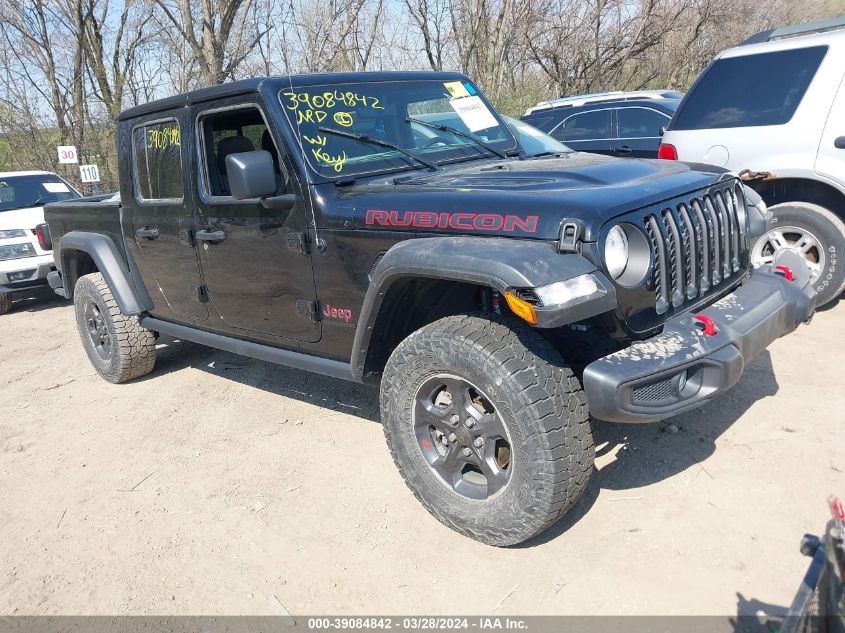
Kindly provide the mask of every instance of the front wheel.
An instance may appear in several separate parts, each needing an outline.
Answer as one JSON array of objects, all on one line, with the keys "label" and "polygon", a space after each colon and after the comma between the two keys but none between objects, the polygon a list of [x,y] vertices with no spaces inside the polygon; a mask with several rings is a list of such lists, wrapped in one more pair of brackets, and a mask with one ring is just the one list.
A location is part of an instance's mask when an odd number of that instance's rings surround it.
[{"label": "front wheel", "polygon": [[594,451],[585,395],[577,379],[555,349],[534,330],[510,319],[483,315],[462,315],[444,318],[413,333],[398,346],[387,363],[381,383],[381,409],[385,434],[392,456],[408,486],[431,514],[454,530],[490,545],[507,546],[522,542],[546,530],[574,505],[586,488],[593,466]]},{"label": "front wheel", "polygon": [[845,224],[832,212],[818,205],[801,202],[789,202],[771,206],[768,210],[773,214],[774,225],[752,248],[751,259],[755,266],[772,263],[780,250],[792,250],[805,258],[810,271],[810,283],[817,294],[817,306],[820,307],[836,299],[845,289]]},{"label": "front wheel", "polygon": [[0,315],[8,313],[12,307],[12,293],[0,293]]}]

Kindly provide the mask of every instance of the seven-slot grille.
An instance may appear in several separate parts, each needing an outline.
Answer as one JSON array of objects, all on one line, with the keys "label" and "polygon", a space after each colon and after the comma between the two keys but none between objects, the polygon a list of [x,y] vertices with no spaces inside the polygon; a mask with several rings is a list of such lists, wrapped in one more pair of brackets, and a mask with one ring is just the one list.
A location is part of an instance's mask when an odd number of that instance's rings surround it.
[{"label": "seven-slot grille", "polygon": [[643,220],[651,246],[654,264],[649,287],[654,287],[656,298],[655,308],[658,314],[664,314],[672,307],[677,308],[729,280],[741,269],[746,243],[745,213],[739,211],[739,205],[744,204],[741,192],[733,184],[728,187],[715,188],[681,201],[674,201],[659,211],[648,213]]}]

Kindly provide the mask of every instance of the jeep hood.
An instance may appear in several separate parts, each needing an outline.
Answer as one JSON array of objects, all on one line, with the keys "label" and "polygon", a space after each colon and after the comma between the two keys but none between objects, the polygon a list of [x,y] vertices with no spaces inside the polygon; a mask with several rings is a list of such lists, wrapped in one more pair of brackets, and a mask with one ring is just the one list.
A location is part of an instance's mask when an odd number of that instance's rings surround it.
[{"label": "jeep hood", "polygon": [[584,228],[583,240],[594,241],[602,225],[617,216],[712,185],[726,176],[724,170],[674,161],[623,159],[587,153],[574,153],[560,157],[480,161],[445,168],[436,172],[421,172],[337,188],[332,202],[345,206],[351,204],[356,228],[445,233],[475,233],[489,235],[516,235],[544,239],[557,239],[563,220],[580,222]]}]

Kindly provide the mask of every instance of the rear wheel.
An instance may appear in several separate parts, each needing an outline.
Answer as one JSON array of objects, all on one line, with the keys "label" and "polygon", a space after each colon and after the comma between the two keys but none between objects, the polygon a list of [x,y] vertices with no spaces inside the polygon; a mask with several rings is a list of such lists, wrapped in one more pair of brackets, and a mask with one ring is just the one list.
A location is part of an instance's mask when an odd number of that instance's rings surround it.
[{"label": "rear wheel", "polygon": [[577,379],[555,349],[533,329],[509,319],[482,315],[462,315],[441,319],[411,334],[395,349],[385,368],[381,388],[381,406],[385,435],[395,463],[416,497],[441,522],[463,534],[492,545],[505,546],[520,543],[546,530],[574,505],[585,489],[592,471],[594,452],[585,396]]},{"label": "rear wheel", "polygon": [[774,225],[753,247],[751,257],[755,265],[772,263],[780,250],[792,250],[804,257],[810,270],[810,283],[818,295],[817,305],[821,306],[835,300],[845,289],[845,225],[834,213],[818,205],[801,202],[788,202],[769,207],[774,217]]},{"label": "rear wheel", "polygon": [[74,305],[78,329],[82,342],[90,361],[99,374],[110,383],[121,383],[149,373],[154,367],[156,351],[154,333],[140,326],[138,317],[123,315],[101,273],[94,273],[79,278],[74,289]]},{"label": "rear wheel", "polygon": [[12,307],[12,293],[0,293],[0,315],[8,313]]}]

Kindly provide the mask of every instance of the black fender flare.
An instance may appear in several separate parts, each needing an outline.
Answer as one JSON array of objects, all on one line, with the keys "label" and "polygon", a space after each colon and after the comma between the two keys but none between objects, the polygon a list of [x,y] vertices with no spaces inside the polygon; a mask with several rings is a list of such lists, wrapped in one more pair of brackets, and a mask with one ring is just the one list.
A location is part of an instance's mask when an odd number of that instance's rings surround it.
[{"label": "black fender flare", "polygon": [[503,293],[510,288],[535,288],[589,274],[596,280],[599,291],[584,300],[553,308],[537,308],[540,317],[537,327],[557,327],[611,311],[616,308],[615,288],[595,265],[579,254],[559,254],[553,242],[507,238],[449,236],[405,240],[393,246],[384,254],[372,274],[360,313],[352,348],[351,367],[354,376],[359,379],[364,375],[368,351],[383,300],[392,284],[401,279],[411,277],[450,280],[489,287]]},{"label": "black fender flare", "polygon": [[118,246],[113,239],[103,234],[77,231],[71,231],[61,237],[57,250],[57,256],[61,263],[65,297],[72,298],[73,288],[77,279],[72,276],[70,264],[71,253],[75,251],[86,253],[91,257],[108,284],[122,313],[126,315],[137,315],[152,309],[152,302],[147,293],[139,291],[132,280],[132,276],[122,250]]}]

